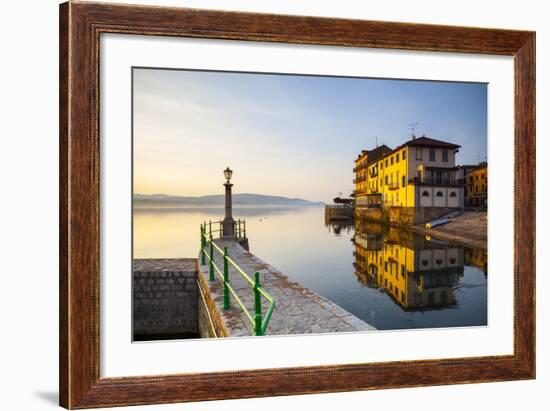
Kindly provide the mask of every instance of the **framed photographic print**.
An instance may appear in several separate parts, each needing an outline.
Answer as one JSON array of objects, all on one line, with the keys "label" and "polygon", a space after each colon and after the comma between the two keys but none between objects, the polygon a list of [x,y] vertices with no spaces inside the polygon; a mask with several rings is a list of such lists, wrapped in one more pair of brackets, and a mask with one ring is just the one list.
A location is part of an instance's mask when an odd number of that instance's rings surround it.
[{"label": "framed photographic print", "polygon": [[60,5],[60,404],[69,409],[526,379],[535,378],[535,38],[534,32],[141,6],[70,2]]}]

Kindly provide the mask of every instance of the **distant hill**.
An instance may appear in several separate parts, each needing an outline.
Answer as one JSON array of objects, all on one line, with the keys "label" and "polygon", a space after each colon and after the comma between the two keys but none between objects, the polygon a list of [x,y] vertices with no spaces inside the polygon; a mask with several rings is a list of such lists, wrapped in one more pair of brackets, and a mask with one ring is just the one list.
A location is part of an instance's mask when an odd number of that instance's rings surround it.
[{"label": "distant hill", "polygon": [[[133,197],[135,206],[191,206],[195,207],[200,206],[216,206],[223,207],[225,203],[223,194],[216,195],[194,196],[176,196],[164,194],[135,194]],[[322,202],[317,202],[296,198],[290,198],[279,196],[275,196],[243,193],[241,194],[233,194],[232,198],[233,206],[256,206],[260,205],[279,206],[318,206],[325,204]]]}]

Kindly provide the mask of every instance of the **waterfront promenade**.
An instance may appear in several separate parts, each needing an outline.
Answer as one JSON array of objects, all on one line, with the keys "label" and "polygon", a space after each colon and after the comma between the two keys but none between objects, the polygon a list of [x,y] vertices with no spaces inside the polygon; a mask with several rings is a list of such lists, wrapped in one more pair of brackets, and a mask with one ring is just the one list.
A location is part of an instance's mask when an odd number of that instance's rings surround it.
[{"label": "waterfront promenade", "polygon": [[[213,241],[221,248],[227,247],[228,255],[242,270],[252,276],[259,271],[261,285],[275,301],[275,307],[267,328],[265,335],[277,335],[342,332],[367,331],[376,329],[329,300],[293,281],[286,275],[242,247],[237,241],[220,238]],[[223,283],[216,277],[216,281],[209,281],[209,264],[201,265],[199,259],[198,283],[210,306],[210,314],[214,314],[213,327],[217,329],[218,336],[228,336],[232,337],[252,335],[251,323],[243,311],[232,298],[230,310],[223,310]],[[249,312],[254,314],[254,296],[249,283],[230,266],[229,271],[229,279],[231,285]],[[269,303],[263,298],[261,312],[266,313]],[[216,256],[219,261],[223,260],[221,256]]]}]

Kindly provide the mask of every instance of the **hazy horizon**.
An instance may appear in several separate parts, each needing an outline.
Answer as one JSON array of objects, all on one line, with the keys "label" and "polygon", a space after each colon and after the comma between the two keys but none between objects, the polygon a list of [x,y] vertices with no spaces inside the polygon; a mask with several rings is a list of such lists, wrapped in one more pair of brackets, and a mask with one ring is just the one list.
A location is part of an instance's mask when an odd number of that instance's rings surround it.
[{"label": "hazy horizon", "polygon": [[353,161],[361,150],[374,148],[378,144],[385,144],[393,148],[410,139],[409,124],[419,122],[414,133],[452,142],[462,146],[457,156],[457,164],[474,164],[487,158],[487,84],[265,74],[153,69],[137,69],[133,69],[134,124],[134,192],[144,195],[163,194],[178,196],[196,196],[223,194],[223,169],[228,166],[233,169],[233,193],[251,193],[326,202],[339,195],[347,197],[353,189]]},{"label": "hazy horizon", "polygon": [[[132,196],[159,196],[180,197],[197,198],[219,196],[223,197],[226,194],[221,192],[208,194],[190,195],[185,195],[165,193],[161,192],[153,193],[146,193],[134,192]],[[320,200],[315,200],[307,199],[300,197],[292,197],[281,195],[277,195],[265,193],[236,192],[232,191],[232,196],[245,195],[255,196],[274,197],[279,197],[289,199],[294,199],[305,200],[313,202],[324,202]]]}]

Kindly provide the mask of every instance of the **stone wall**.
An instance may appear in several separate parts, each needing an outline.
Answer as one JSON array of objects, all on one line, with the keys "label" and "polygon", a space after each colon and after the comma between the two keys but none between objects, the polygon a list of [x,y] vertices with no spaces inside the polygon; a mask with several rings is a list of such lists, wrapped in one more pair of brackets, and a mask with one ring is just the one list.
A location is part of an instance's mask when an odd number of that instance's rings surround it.
[{"label": "stone wall", "polygon": [[382,208],[357,208],[355,216],[359,220],[377,222],[390,225],[407,227],[416,224],[422,224],[447,214],[457,209],[456,208],[438,207],[384,207]]},{"label": "stone wall", "polygon": [[416,217],[418,208],[412,207],[389,207],[386,209],[389,217],[390,224],[397,226],[409,226],[413,225],[416,221]]},{"label": "stone wall", "polygon": [[135,340],[141,340],[171,338],[199,338],[198,318],[199,293],[197,283],[197,259],[135,259],[133,270],[133,332]]},{"label": "stone wall", "polygon": [[355,210],[355,218],[359,221],[368,221],[379,222],[387,224],[389,223],[389,217],[387,213],[384,209],[380,208],[375,208],[357,207]]},{"label": "stone wall", "polygon": [[240,238],[239,240],[238,238],[238,242],[245,250],[249,251],[250,250],[249,246],[249,242],[248,238]]},{"label": "stone wall", "polygon": [[211,292],[211,288],[217,290],[221,287],[221,283],[217,281],[209,285],[205,277],[199,274],[197,282],[199,293],[198,316],[198,327],[201,338],[213,338],[224,337],[229,335],[228,331],[224,325],[221,315],[220,309],[217,307]]}]

